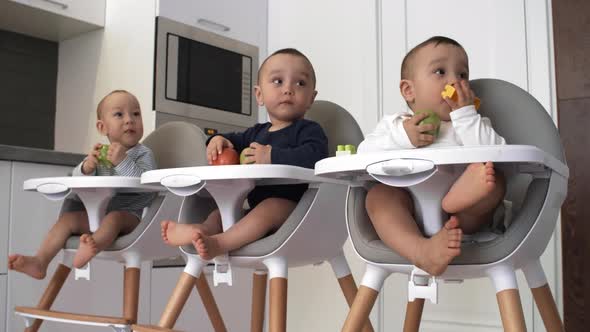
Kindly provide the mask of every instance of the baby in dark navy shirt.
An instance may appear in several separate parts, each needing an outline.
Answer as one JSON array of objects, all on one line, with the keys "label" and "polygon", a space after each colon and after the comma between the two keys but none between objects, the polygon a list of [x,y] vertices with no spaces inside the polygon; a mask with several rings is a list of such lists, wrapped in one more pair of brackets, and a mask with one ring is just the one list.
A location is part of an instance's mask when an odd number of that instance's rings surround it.
[{"label": "baby in dark navy shirt", "polygon": [[[315,90],[316,80],[314,69],[308,58],[296,49],[287,48],[276,51],[264,61],[259,70],[258,85],[254,88],[258,105],[267,107],[269,122],[256,125],[241,133],[232,133],[213,136],[209,141],[207,147],[207,156],[209,163],[217,159],[223,148],[235,148],[238,152],[246,149],[244,163],[267,164],[284,164],[312,168],[316,162],[328,156],[328,140],[319,124],[302,118],[312,104],[317,94]],[[210,259],[236,249],[261,238],[280,227],[291,213],[307,188],[306,184],[292,185],[262,186],[253,189],[248,196],[248,202],[251,209],[241,220],[223,233],[219,210],[215,210],[201,224],[178,224],[172,221],[162,221],[162,237],[166,243],[176,246],[192,243],[202,259]]]}]

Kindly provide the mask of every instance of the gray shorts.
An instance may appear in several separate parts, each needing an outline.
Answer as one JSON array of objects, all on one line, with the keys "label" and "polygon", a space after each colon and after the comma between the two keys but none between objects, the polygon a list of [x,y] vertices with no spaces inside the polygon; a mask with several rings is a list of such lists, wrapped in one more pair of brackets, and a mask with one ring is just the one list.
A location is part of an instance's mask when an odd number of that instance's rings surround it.
[{"label": "gray shorts", "polygon": [[[86,210],[84,205],[80,199],[76,195],[75,197],[69,198],[64,201],[60,214],[66,212],[77,212]],[[141,220],[143,212],[143,209],[130,209],[124,206],[120,206],[113,200],[110,201],[106,211],[107,214],[113,211],[124,211],[132,214],[138,218],[138,220]]]}]

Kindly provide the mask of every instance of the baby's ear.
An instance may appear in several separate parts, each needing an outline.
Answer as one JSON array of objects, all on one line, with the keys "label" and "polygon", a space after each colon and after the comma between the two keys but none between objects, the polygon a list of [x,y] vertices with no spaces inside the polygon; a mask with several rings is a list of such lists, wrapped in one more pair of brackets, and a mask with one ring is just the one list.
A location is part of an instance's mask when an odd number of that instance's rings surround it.
[{"label": "baby's ear", "polygon": [[101,135],[106,136],[106,129],[103,121],[101,120],[97,120],[96,125],[96,127],[98,131]]},{"label": "baby's ear", "polygon": [[403,79],[400,82],[400,92],[402,96],[406,101],[406,102],[410,103],[414,102],[415,96],[413,83],[411,80]]},{"label": "baby's ear", "polygon": [[257,101],[258,106],[264,106],[263,98],[261,89],[259,85],[255,85],[254,90],[255,93],[255,97]]}]

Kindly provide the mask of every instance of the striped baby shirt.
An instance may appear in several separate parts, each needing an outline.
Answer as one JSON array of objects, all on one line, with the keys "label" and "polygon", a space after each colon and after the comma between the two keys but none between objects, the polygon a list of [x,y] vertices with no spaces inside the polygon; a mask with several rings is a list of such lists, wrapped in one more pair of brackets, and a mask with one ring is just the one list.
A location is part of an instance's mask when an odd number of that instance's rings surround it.
[{"label": "striped baby shirt", "polygon": [[[119,176],[140,177],[142,173],[157,168],[155,158],[151,149],[139,143],[125,152],[126,156],[118,165],[111,167],[107,167],[99,163],[94,173],[86,174],[82,174],[82,167],[83,161],[74,168],[72,175],[75,176]],[[158,193],[121,193],[114,196],[107,207],[107,213],[111,211],[126,211],[132,213],[141,219],[143,209],[148,206]]]}]

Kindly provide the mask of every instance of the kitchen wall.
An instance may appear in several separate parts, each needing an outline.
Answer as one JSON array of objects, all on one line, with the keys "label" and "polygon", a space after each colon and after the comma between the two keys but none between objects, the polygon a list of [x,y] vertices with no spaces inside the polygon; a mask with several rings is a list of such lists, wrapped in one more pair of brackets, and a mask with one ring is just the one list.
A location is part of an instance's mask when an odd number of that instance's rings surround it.
[{"label": "kitchen wall", "polygon": [[59,59],[57,89],[57,109],[55,123],[55,150],[82,153],[88,151],[95,142],[107,142],[98,133],[95,126],[96,120],[96,106],[101,99],[112,90],[123,89],[130,91],[138,98],[142,110],[145,132],[150,133],[155,126],[155,116],[152,110],[153,66],[155,23],[156,1],[107,1],[105,28],[64,41],[59,44]]}]

